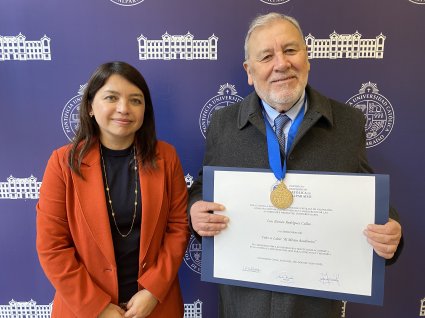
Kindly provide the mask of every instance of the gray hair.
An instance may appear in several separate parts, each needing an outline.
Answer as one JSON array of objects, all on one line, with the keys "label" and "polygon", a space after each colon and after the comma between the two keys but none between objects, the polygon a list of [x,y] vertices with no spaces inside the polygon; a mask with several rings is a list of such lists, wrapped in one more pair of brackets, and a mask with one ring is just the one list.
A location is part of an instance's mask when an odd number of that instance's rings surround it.
[{"label": "gray hair", "polygon": [[304,42],[304,36],[300,26],[297,20],[293,17],[274,12],[266,14],[257,16],[251,23],[245,38],[244,46],[245,58],[245,62],[248,58],[248,42],[250,37],[252,33],[256,28],[268,25],[275,21],[280,20],[287,21],[294,25],[299,32]]}]

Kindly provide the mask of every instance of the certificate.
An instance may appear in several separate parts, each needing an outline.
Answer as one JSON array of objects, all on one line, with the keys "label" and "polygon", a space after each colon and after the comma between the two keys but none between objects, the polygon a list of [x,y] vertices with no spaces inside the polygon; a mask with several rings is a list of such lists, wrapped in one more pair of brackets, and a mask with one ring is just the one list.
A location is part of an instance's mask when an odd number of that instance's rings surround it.
[{"label": "certificate", "polygon": [[382,305],[383,295],[385,260],[374,253],[362,231],[371,223],[385,224],[388,220],[389,200],[389,179],[388,175],[319,173],[289,171],[284,180],[287,188],[292,192],[294,199],[292,205],[286,209],[275,208],[270,201],[270,194],[277,181],[270,170],[228,168],[220,167],[204,167],[204,200],[222,203],[227,209],[223,212],[215,212],[228,216],[230,220],[228,227],[217,236],[203,238],[202,272],[201,279],[205,281],[311,296]]}]

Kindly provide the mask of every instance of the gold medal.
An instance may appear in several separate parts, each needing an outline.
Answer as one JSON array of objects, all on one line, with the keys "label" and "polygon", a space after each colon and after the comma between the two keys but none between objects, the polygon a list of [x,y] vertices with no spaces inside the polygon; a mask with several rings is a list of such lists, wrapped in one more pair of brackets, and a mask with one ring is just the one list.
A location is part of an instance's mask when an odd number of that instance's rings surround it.
[{"label": "gold medal", "polygon": [[273,189],[270,195],[270,198],[272,205],[279,209],[285,209],[289,207],[290,207],[293,202],[293,196],[291,192],[287,189],[286,185],[282,181]]}]

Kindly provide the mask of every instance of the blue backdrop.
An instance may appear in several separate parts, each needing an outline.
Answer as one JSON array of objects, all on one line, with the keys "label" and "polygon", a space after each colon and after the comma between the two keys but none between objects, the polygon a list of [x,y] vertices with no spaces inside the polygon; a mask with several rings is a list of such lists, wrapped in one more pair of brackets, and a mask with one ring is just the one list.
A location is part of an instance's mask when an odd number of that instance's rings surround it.
[{"label": "blue backdrop", "polygon": [[[386,270],[384,307],[342,302],[341,317],[425,317],[424,233],[425,219],[421,197],[425,191],[423,138],[425,129],[421,121],[425,114],[423,98],[425,7],[424,0],[373,1],[241,0],[194,1],[190,0],[93,0],[89,1],[1,0],[0,5],[0,236],[0,317],[41,317],[47,317],[54,292],[40,268],[35,249],[35,207],[45,166],[52,150],[68,142],[73,135],[81,96],[79,92],[91,73],[99,64],[112,60],[124,60],[137,67],[147,79],[152,94],[159,138],[174,144],[180,156],[189,187],[201,166],[204,148],[204,132],[210,114],[215,108],[227,106],[252,92],[242,66],[244,37],[250,21],[258,14],[276,11],[297,17],[309,41],[311,64],[309,83],[324,94],[362,109],[367,117],[368,153],[370,162],[377,172],[391,174],[391,197],[401,216],[405,240],[405,249],[399,261]],[[180,271],[187,317],[217,317],[217,298],[215,285],[200,282],[201,246],[192,238]],[[28,307],[38,314],[30,315]]]}]

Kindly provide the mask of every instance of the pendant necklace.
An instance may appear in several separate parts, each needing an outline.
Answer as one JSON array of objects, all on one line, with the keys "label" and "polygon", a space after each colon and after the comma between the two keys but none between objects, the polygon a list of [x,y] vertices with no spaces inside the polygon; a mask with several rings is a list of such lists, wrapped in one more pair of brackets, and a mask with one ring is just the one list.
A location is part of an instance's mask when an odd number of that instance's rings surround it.
[{"label": "pendant necklace", "polygon": [[112,216],[116,229],[121,236],[121,237],[126,238],[131,232],[133,228],[135,222],[137,209],[138,185],[138,180],[137,175],[138,173],[137,168],[136,147],[133,145],[134,172],[135,178],[135,195],[134,208],[131,226],[127,233],[125,234],[122,233],[119,228],[116,221],[115,214],[112,204],[112,201],[110,193],[110,188],[108,183],[105,164],[103,156],[102,147],[101,143],[100,146],[100,151],[101,157],[104,176],[106,186],[106,190],[108,198],[108,200],[111,211]]}]

